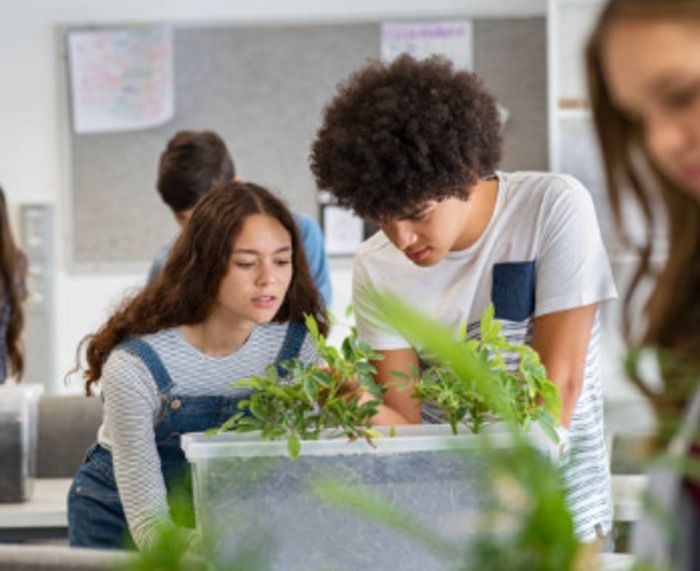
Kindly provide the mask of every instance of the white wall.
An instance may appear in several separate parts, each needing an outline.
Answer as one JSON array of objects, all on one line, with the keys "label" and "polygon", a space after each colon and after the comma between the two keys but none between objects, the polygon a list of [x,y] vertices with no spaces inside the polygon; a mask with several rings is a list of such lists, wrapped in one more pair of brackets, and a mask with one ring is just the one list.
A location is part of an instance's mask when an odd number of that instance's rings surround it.
[{"label": "white wall", "polygon": [[[34,202],[55,204],[57,213],[55,240],[57,255],[55,336],[56,342],[55,377],[46,383],[63,391],[62,377],[72,365],[78,340],[98,326],[126,289],[141,285],[146,268],[126,273],[104,273],[78,274],[70,272],[65,249],[68,211],[67,110],[62,80],[64,71],[60,60],[58,26],[95,23],[225,21],[258,22],[375,20],[412,17],[528,15],[545,13],[545,0],[359,0],[268,0],[264,2],[245,2],[240,0],[80,0],[22,1],[0,0],[0,181],[6,190],[15,218],[18,204]],[[349,298],[349,271],[347,263],[337,262],[333,277],[336,294],[335,312],[341,315]]]}]

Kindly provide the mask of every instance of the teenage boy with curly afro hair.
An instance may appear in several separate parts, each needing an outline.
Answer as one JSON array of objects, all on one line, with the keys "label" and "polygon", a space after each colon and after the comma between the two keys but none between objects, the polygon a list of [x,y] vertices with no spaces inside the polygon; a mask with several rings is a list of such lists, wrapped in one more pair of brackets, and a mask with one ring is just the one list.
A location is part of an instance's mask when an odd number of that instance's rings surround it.
[{"label": "teenage boy with curly afro hair", "polygon": [[[612,506],[602,418],[603,404],[599,364],[599,304],[617,297],[590,194],[573,177],[539,172],[497,172],[501,151],[501,130],[496,102],[477,77],[437,57],[419,61],[405,54],[390,64],[371,63],[339,86],[337,95],[326,108],[323,122],[312,148],[311,163],[319,188],[330,191],[340,204],[377,221],[382,229],[359,247],[353,267],[353,302],[359,335],[385,358],[375,363],[379,384],[393,380],[392,370],[410,373],[420,363],[418,354],[403,338],[380,321],[371,293],[376,290],[389,292],[457,329],[466,320],[468,337],[478,337],[480,317],[491,302],[510,342],[528,344],[538,351],[550,378],[558,386],[562,400],[562,432],[568,440],[561,462],[578,537],[586,542],[611,532]],[[419,405],[409,391],[389,386],[377,423],[442,422],[438,412]],[[508,364],[517,368],[516,356]]]}]

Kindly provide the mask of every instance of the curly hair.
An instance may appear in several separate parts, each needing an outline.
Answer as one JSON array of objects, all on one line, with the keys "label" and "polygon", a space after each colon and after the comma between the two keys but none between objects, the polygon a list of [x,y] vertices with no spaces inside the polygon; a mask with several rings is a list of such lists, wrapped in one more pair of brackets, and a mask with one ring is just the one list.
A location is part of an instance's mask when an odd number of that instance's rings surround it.
[{"label": "curly hair", "polygon": [[208,317],[216,300],[220,284],[229,268],[233,242],[241,232],[246,218],[255,214],[265,214],[278,220],[290,234],[292,241],[292,278],[283,302],[272,322],[303,321],[304,315],[309,314],[315,317],[323,334],[328,332],[328,324],[319,295],[312,280],[305,255],[302,241],[291,213],[281,200],[265,189],[254,184],[233,181],[223,184],[208,194],[197,204],[191,219],[177,241],[161,274],[133,297],[126,300],[94,335],[87,335],[78,348],[76,371],[80,366],[80,349],[86,344],[87,368],[84,373],[86,395],[91,395],[93,386],[101,376],[104,363],[112,350],[129,336],[150,334],[167,328],[201,323]]},{"label": "curly hair", "polygon": [[480,178],[493,172],[499,162],[501,153],[500,123],[495,100],[473,73],[456,70],[448,60],[440,57],[418,60],[403,54],[391,64],[374,62],[352,75],[339,86],[337,95],[325,109],[323,123],[312,146],[310,161],[319,188],[330,191],[340,205],[352,208],[360,216],[379,219],[406,215],[422,203],[451,196],[466,197],[466,190]]}]

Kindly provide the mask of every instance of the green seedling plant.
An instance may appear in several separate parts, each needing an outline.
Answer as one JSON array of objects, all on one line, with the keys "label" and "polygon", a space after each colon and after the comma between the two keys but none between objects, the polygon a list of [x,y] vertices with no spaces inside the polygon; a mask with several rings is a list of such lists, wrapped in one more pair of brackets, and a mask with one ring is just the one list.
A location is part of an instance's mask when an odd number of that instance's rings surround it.
[{"label": "green seedling plant", "polygon": [[[319,357],[325,364],[306,363],[299,359],[292,359],[280,363],[287,374],[281,379],[275,366],[268,367],[263,375],[235,382],[232,387],[249,389],[253,392],[239,403],[240,410],[211,434],[229,430],[237,432],[260,431],[262,438],[271,440],[286,438],[289,455],[294,459],[300,455],[302,440],[318,440],[324,431],[353,440],[363,438],[371,444],[373,439],[382,435],[371,426],[371,419],[376,415],[383,390],[374,383],[373,376],[375,370],[370,361],[381,359],[381,355],[374,353],[366,343],[358,341],[355,330],[344,340],[340,350],[328,344],[312,316],[306,316],[305,324],[317,347]],[[375,398],[361,399],[363,392],[371,394]]]},{"label": "green seedling plant", "polygon": [[[428,366],[421,372],[413,371],[413,376],[395,372],[399,383],[409,383],[413,388],[413,396],[424,404],[431,403],[438,407],[456,435],[460,423],[467,426],[477,434],[487,420],[495,417],[525,428],[536,421],[554,442],[559,442],[556,430],[561,408],[561,403],[556,386],[549,379],[536,351],[529,347],[509,343],[502,332],[501,324],[494,316],[494,308],[492,304],[485,311],[480,323],[480,339],[467,339],[464,326],[458,338],[446,327],[429,319],[392,297],[382,294],[375,294],[382,313],[382,319],[415,347],[421,347],[430,358]],[[519,357],[517,370],[509,370],[506,359],[509,355]]]},{"label": "green seedling plant", "polygon": [[[435,356],[422,372],[413,371],[413,376],[395,372],[398,384],[411,384],[414,399],[437,406],[456,435],[461,423],[477,434],[489,419],[497,417],[525,427],[536,421],[554,442],[558,441],[556,427],[561,405],[556,386],[549,380],[536,352],[529,347],[508,343],[491,304],[480,322],[480,339],[467,339],[463,330],[460,343],[438,324],[421,321],[422,317],[388,297],[381,302],[388,323],[400,332],[408,327],[409,334],[418,331],[419,343]],[[325,430],[354,440],[362,437],[369,442],[381,435],[371,424],[386,389],[377,385],[372,377],[376,371],[371,362],[383,358],[358,338],[355,330],[343,341],[340,350],[329,345],[311,315],[305,321],[324,366],[293,359],[281,363],[286,375],[281,379],[275,366],[268,367],[263,375],[236,382],[233,387],[251,389],[251,395],[239,403],[240,410],[212,433],[230,430],[237,432],[260,431],[262,438],[271,440],[286,438],[291,458],[299,457],[302,440],[317,440]],[[509,370],[506,361],[508,355],[518,356],[518,365],[515,371]],[[363,392],[374,398],[362,398]]]},{"label": "green seedling plant", "polygon": [[[456,343],[464,356],[480,364],[483,372],[472,376],[461,375],[446,361],[435,361],[420,372],[413,370],[413,377],[397,372],[393,373],[404,382],[410,382],[412,378],[418,380],[413,385],[413,397],[424,403],[432,403],[437,407],[456,435],[460,424],[468,426],[473,433],[479,433],[484,424],[500,411],[507,410],[509,419],[522,427],[531,422],[539,422],[547,433],[556,440],[555,424],[560,412],[561,405],[556,386],[549,379],[536,351],[527,346],[509,343],[502,331],[501,323],[494,318],[494,307],[491,303],[481,318],[479,338],[469,339],[464,326]],[[501,390],[495,393],[483,392],[483,381],[496,383]],[[506,359],[509,356],[518,358],[517,370],[509,370]]]}]

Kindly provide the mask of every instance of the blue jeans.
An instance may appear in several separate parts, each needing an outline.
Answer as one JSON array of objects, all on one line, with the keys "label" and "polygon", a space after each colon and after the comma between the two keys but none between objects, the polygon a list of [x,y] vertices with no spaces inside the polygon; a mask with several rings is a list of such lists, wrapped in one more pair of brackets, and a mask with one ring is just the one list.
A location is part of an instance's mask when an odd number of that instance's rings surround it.
[{"label": "blue jeans", "polygon": [[111,453],[98,444],[94,444],[89,450],[85,462],[76,475],[68,493],[68,505],[69,541],[71,546],[84,547],[98,547],[120,549],[133,544],[113,475]]},{"label": "blue jeans", "polygon": [[[189,432],[199,432],[218,426],[239,410],[238,403],[240,399],[224,396],[190,396],[173,394],[174,384],[160,358],[152,347],[139,338],[131,338],[119,346],[143,360],[153,378],[163,402],[162,412],[155,426],[155,437],[164,483],[172,500],[173,492],[181,496],[185,504],[191,504],[191,486],[188,481],[189,467],[180,446],[180,435]],[[95,443],[89,450],[85,461],[76,474],[68,496],[69,541],[71,546],[95,548],[121,548],[134,545],[127,523],[115,478],[111,451]],[[298,355],[306,335],[306,329],[301,323],[291,322],[276,361],[279,369],[281,362]],[[193,508],[186,506],[179,510],[178,502],[170,502],[172,519],[176,524],[194,527]]]}]

